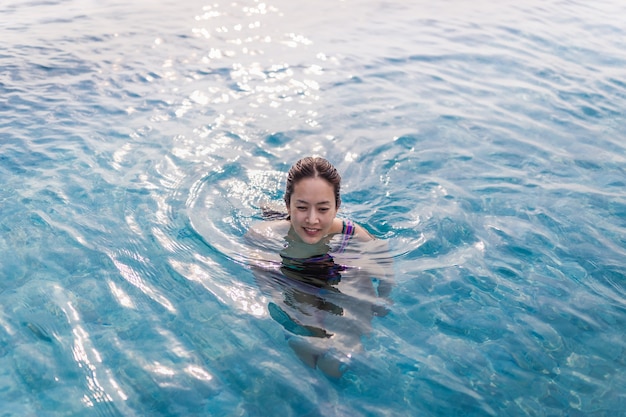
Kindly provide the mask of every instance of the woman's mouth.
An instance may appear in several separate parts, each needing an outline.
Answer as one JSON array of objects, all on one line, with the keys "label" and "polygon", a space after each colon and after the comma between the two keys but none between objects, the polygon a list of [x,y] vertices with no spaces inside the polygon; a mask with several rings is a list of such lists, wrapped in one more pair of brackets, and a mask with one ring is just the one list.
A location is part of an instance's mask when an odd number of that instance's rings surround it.
[{"label": "woman's mouth", "polygon": [[312,236],[316,235],[319,231],[320,229],[313,228],[309,228],[305,227],[303,228],[306,234]]}]

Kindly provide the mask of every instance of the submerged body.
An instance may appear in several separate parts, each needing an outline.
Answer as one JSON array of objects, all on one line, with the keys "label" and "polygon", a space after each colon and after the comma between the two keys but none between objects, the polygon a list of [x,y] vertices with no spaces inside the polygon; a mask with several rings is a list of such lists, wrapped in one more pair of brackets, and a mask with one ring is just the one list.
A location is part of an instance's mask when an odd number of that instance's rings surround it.
[{"label": "submerged body", "polygon": [[280,258],[253,266],[253,271],[260,288],[271,300],[268,306],[269,315],[284,328],[289,345],[300,359],[310,367],[319,369],[330,377],[338,378],[342,376],[353,353],[361,350],[361,337],[370,332],[372,316],[386,314],[385,299],[389,295],[391,278],[389,260],[374,256],[356,256],[360,245],[368,245],[372,253],[380,255],[384,242],[378,241],[359,224],[336,217],[340,206],[340,176],[332,165],[322,158],[303,158],[292,167],[288,175],[285,197],[286,214],[273,213],[273,220],[261,222],[251,227],[247,235],[250,242],[262,247],[276,247]]},{"label": "submerged body", "polygon": [[356,235],[341,233],[329,236],[315,244],[304,244],[288,230],[280,240],[284,248],[279,253],[280,260],[253,267],[254,276],[260,289],[269,298],[268,311],[271,317],[283,327],[288,344],[302,361],[312,368],[318,368],[326,375],[335,378],[341,377],[355,354],[361,351],[361,338],[371,331],[371,321],[374,316],[384,316],[387,312],[388,297],[391,289],[391,261],[387,258],[376,258],[358,251],[366,247],[382,256],[382,241],[368,241],[360,244]]}]

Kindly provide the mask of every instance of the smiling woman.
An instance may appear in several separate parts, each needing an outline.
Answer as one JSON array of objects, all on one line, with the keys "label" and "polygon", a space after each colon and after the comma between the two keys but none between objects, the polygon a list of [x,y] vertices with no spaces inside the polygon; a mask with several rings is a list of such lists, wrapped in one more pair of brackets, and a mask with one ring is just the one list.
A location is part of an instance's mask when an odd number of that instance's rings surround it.
[{"label": "smiling woman", "polygon": [[326,159],[319,157],[305,157],[296,162],[291,168],[288,174],[284,199],[286,206],[286,214],[282,220],[267,221],[252,227],[248,234],[262,236],[278,234],[282,236],[289,236],[297,241],[309,244],[315,244],[324,238],[339,234],[349,237],[353,236],[361,241],[367,241],[375,239],[365,229],[349,220],[343,220],[336,217],[341,204],[340,187],[341,178],[335,167]]},{"label": "smiling woman", "polygon": [[252,227],[247,234],[250,243],[271,246],[270,242],[284,241],[280,263],[267,265],[267,258],[251,266],[258,286],[271,300],[267,308],[271,317],[283,326],[288,343],[298,357],[311,368],[317,368],[331,378],[341,378],[353,359],[353,354],[361,349],[360,338],[369,331],[372,316],[386,314],[383,298],[388,297],[391,279],[390,269],[374,262],[368,265],[367,258],[351,259],[345,253],[351,241],[361,250],[367,244],[379,246],[385,242],[378,241],[362,227],[350,221],[336,217],[340,204],[340,175],[332,164],[320,157],[306,157],[295,163],[288,173],[285,195],[286,213],[272,212],[272,218]]}]

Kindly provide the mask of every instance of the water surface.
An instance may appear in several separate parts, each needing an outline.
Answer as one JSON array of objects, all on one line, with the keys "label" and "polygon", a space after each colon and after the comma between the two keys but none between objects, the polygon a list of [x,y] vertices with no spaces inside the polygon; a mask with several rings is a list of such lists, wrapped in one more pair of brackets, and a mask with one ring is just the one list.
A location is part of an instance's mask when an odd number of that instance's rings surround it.
[{"label": "water surface", "polygon": [[[0,5],[0,203],[0,406],[5,416],[195,416],[407,416],[624,416],[626,376],[626,185],[624,133],[626,100],[625,6],[620,2],[537,1],[488,3],[362,0],[201,2],[35,1],[13,0]],[[338,381],[304,365],[285,340],[285,328],[270,312],[280,295],[264,291],[248,263],[252,249],[243,235],[260,216],[260,205],[281,200],[285,173],[292,162],[309,153],[326,156],[343,175],[343,215],[355,219],[390,245],[387,255],[367,255],[393,261],[393,287],[387,301],[388,314],[369,318],[351,369]],[[366,296],[353,290],[357,302]]]}]

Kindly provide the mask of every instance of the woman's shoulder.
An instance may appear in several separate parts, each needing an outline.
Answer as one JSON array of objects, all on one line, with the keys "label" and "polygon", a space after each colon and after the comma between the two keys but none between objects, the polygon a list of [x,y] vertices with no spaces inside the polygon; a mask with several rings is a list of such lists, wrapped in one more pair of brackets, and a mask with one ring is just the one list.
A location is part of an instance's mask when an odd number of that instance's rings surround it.
[{"label": "woman's shoulder", "polygon": [[254,224],[247,230],[246,237],[258,240],[273,240],[283,238],[287,235],[290,227],[290,222],[287,220],[271,220],[267,221],[261,221]]}]

